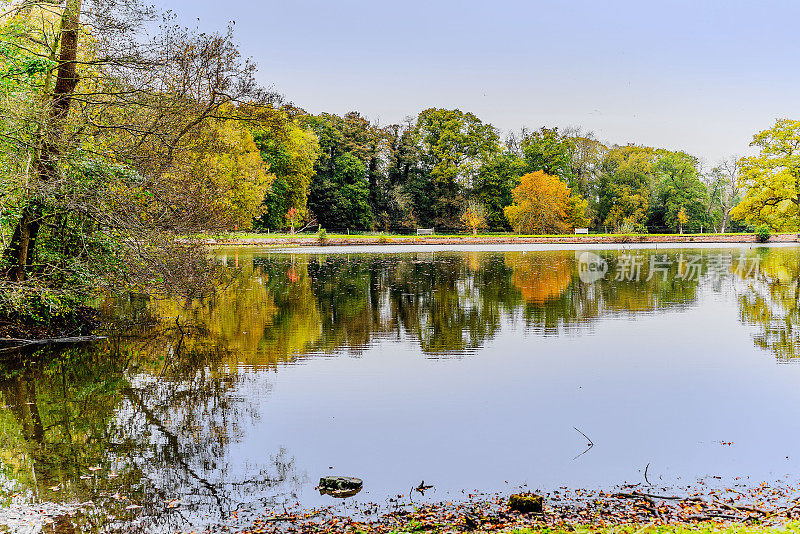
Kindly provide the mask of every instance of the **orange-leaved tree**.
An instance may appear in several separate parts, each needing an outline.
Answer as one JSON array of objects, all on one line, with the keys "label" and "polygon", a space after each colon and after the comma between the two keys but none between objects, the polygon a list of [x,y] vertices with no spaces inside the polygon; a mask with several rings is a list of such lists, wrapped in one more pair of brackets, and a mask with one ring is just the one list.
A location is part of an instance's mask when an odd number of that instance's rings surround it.
[{"label": "orange-leaved tree", "polygon": [[295,207],[291,207],[286,214],[286,218],[290,226],[290,233],[293,234],[295,233],[295,226],[300,219],[301,221],[301,214],[299,210]]},{"label": "orange-leaved tree", "polygon": [[[504,209],[505,214],[515,231],[522,233],[544,234],[551,233],[563,233],[579,225],[585,226],[589,223],[585,216],[586,203],[578,196],[572,196],[570,190],[562,180],[556,176],[549,175],[541,171],[537,171],[522,176],[520,184],[513,191],[513,203]],[[584,213],[575,213],[580,210]]]}]

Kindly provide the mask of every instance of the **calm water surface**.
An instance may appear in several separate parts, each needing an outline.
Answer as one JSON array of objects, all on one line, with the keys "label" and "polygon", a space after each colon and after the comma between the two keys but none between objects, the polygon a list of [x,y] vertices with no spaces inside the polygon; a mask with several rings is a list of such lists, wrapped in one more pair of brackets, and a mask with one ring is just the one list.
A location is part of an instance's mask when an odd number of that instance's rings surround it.
[{"label": "calm water surface", "polygon": [[332,474],[363,478],[364,490],[340,505],[345,510],[403,495],[423,480],[436,487],[423,498],[452,501],[474,491],[493,492],[517,488],[602,487],[643,482],[646,465],[650,481],[668,486],[691,485],[701,480],[748,484],[782,479],[798,471],[800,384],[798,317],[800,249],[793,247],[532,249],[528,247],[420,248],[392,247],[359,249],[223,250],[217,255],[231,279],[213,298],[180,302],[130,298],[107,307],[126,322],[106,343],[0,364],[0,506],[91,501],[103,513],[83,517],[86,530],[126,527],[148,531],[203,527],[285,505],[319,506],[342,502],[314,490],[320,477]]}]

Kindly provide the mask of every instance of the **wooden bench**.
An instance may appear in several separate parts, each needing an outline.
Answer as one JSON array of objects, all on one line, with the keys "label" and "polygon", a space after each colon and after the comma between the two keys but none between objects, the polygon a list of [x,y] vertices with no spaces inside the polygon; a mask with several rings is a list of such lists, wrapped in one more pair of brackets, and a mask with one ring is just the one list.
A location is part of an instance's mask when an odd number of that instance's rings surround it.
[{"label": "wooden bench", "polygon": [[587,228],[575,228],[574,231],[575,234],[589,234],[589,229]]},{"label": "wooden bench", "polygon": [[434,233],[434,228],[418,228],[417,231],[417,235],[433,235]]}]

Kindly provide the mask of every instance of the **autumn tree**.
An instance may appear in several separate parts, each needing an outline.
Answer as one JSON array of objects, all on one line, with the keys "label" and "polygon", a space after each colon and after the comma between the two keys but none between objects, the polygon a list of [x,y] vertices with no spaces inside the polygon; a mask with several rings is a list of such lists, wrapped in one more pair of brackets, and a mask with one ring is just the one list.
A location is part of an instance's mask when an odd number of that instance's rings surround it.
[{"label": "autumn tree", "polygon": [[196,196],[209,199],[210,206],[197,206],[198,210],[208,207],[231,224],[233,229],[244,230],[251,228],[254,218],[261,216],[263,209],[263,198],[276,176],[268,172],[269,167],[263,160],[250,132],[240,120],[229,119],[225,120],[210,120],[204,129],[193,140],[194,147],[187,151],[185,167],[187,172],[171,174],[173,186],[191,188]]},{"label": "autumn tree", "polygon": [[591,218],[589,214],[590,210],[588,200],[571,190],[571,193],[567,200],[567,204],[565,210],[565,221],[567,228],[571,229],[580,228],[588,228],[591,224]]},{"label": "autumn tree", "polygon": [[741,184],[745,191],[744,199],[732,210],[731,216],[752,225],[765,223],[777,230],[794,230],[798,228],[798,217],[800,202],[800,121],[780,119],[770,129],[757,133],[750,144],[759,150],[758,155],[742,158],[741,163]]},{"label": "autumn tree", "polygon": [[290,207],[285,214],[285,218],[290,229],[290,233],[293,234],[295,233],[295,226],[302,220],[302,216],[299,210],[294,207]]},{"label": "autumn tree", "polygon": [[472,231],[473,235],[476,234],[478,229],[487,227],[486,218],[486,211],[482,204],[474,200],[467,201],[467,203],[461,218],[462,222]]},{"label": "autumn tree", "polygon": [[681,206],[676,216],[676,221],[678,225],[680,234],[683,234],[683,227],[689,220],[688,214],[683,206]]},{"label": "autumn tree", "polygon": [[513,204],[505,209],[505,213],[515,230],[520,233],[546,234],[551,233],[563,233],[571,229],[571,224],[575,222],[574,215],[575,204],[571,205],[570,192],[565,183],[556,176],[549,175],[541,171],[523,175],[520,185],[513,190]]},{"label": "autumn tree", "polygon": [[512,203],[512,191],[519,183],[520,178],[524,172],[524,163],[522,159],[508,149],[493,157],[481,167],[473,184],[472,191],[473,196],[484,206],[486,222],[489,228],[500,230],[507,230],[511,228],[510,224],[504,213],[504,208]]},{"label": "autumn tree", "polygon": [[[236,101],[270,99],[253,81],[253,65],[240,58],[231,33],[201,34],[188,31],[135,1],[70,0],[63,4],[48,2],[5,3],[6,10],[0,19],[3,37],[0,58],[3,83],[11,89],[0,94],[0,137],[3,141],[4,222],[11,238],[4,240],[0,316],[7,310],[21,317],[21,297],[53,311],[102,287],[148,287],[153,291],[195,291],[169,278],[188,275],[184,280],[208,280],[208,257],[196,244],[176,241],[174,237],[232,228],[244,210],[250,212],[253,204],[242,195],[252,185],[257,191],[266,178],[262,168],[238,174],[253,146],[228,127],[227,120],[240,120],[233,111]],[[208,154],[222,147],[232,150],[231,157]]]}]

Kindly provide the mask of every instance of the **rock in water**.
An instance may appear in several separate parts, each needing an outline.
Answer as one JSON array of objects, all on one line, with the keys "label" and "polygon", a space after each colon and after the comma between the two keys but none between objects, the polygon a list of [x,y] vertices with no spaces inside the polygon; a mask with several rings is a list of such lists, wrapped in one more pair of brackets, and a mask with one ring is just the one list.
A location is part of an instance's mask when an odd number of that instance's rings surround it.
[{"label": "rock in water", "polygon": [[543,513],[543,497],[532,493],[524,493],[520,494],[512,494],[508,501],[510,509],[524,513],[528,513],[532,512],[539,513]]},{"label": "rock in water", "polygon": [[363,486],[363,481],[360,479],[352,477],[330,476],[320,478],[319,487],[334,490],[349,490],[358,489]]},{"label": "rock in water", "polygon": [[363,488],[363,480],[352,477],[329,476],[320,478],[319,487],[320,494],[328,494],[335,497],[348,497],[356,494]]}]

